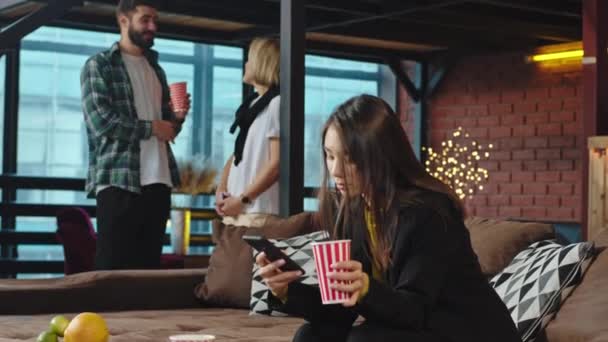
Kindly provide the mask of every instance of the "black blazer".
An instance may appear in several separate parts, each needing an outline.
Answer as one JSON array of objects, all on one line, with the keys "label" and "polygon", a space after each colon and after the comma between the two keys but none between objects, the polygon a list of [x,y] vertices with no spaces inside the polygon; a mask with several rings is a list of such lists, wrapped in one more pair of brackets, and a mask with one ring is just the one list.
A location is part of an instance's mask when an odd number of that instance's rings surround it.
[{"label": "black blazer", "polygon": [[[371,263],[365,252],[366,243],[355,231],[364,232],[365,225],[353,231],[351,251],[353,259],[360,261],[370,278],[369,292],[355,308],[345,308],[341,305],[321,305],[319,289],[297,283],[289,284],[287,303],[283,305],[275,298],[270,299],[271,306],[291,314],[302,317],[314,324],[331,322],[337,328],[348,329],[359,314],[368,322],[398,329],[431,333],[446,341],[487,342],[513,342],[521,340],[507,309],[483,275],[476,256],[471,246],[469,234],[461,218],[452,207],[446,195],[424,191],[415,196],[417,201],[400,204],[397,229],[394,233],[394,242],[391,255],[392,265],[383,275],[383,282],[371,278]],[[438,212],[437,206],[445,209]]]}]

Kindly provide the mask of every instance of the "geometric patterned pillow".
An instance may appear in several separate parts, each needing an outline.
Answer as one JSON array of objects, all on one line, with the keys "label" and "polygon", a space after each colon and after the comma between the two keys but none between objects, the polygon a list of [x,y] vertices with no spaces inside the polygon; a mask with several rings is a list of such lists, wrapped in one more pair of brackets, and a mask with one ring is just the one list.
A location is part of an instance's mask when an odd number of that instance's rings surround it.
[{"label": "geometric patterned pillow", "polygon": [[578,284],[592,260],[594,252],[594,246],[592,242],[585,242],[572,244],[565,246],[558,244],[551,240],[547,240],[534,243],[518,254],[504,270],[491,279],[490,283],[506,305],[524,342],[533,341],[541,330],[545,328],[558,310],[561,304]]},{"label": "geometric patterned pillow", "polygon": [[[281,249],[300,266],[304,269],[305,274],[296,281],[309,285],[318,286],[318,281],[317,277],[311,243],[317,241],[324,241],[329,239],[329,235],[327,231],[319,231],[308,234],[287,239],[279,240],[268,239]],[[287,316],[284,313],[270,309],[267,302],[270,291],[265,283],[259,273],[259,267],[254,261],[252,273],[253,273],[252,279],[250,309],[250,315],[257,314],[261,314],[273,316]],[[253,250],[254,260],[258,252]]]}]

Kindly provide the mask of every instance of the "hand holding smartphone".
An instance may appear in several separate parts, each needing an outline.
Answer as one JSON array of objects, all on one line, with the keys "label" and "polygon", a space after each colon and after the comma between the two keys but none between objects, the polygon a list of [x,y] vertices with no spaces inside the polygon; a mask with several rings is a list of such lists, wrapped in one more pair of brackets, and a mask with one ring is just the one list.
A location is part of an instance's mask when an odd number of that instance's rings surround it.
[{"label": "hand holding smartphone", "polygon": [[259,252],[264,252],[268,260],[272,262],[282,259],[286,262],[280,269],[285,272],[292,271],[299,271],[305,274],[305,271],[294,261],[271,242],[262,236],[256,235],[245,235],[241,238],[246,242],[254,249]]}]

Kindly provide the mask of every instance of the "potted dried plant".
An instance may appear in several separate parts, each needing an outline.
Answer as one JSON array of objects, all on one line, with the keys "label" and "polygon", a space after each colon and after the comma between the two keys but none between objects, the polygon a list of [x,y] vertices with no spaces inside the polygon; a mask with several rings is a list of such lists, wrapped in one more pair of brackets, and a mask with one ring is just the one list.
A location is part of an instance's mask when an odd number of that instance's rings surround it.
[{"label": "potted dried plant", "polygon": [[196,155],[189,159],[178,160],[178,167],[180,175],[180,185],[173,188],[171,219],[171,244],[175,254],[185,254],[189,245],[191,209],[196,196],[202,194],[208,194],[213,193],[216,187],[216,183],[217,169],[211,164],[207,158],[201,155]]}]

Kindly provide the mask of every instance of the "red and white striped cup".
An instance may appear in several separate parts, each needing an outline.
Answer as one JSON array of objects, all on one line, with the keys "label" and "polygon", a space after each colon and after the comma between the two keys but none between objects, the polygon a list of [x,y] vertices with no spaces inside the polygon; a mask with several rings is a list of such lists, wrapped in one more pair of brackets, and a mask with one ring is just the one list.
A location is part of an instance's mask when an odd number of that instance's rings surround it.
[{"label": "red and white striped cup", "polygon": [[176,111],[184,110],[186,108],[187,98],[187,82],[177,82],[169,85],[171,101],[173,105],[173,109]]},{"label": "red and white striped cup", "polygon": [[331,269],[330,267],[333,263],[350,260],[351,256],[351,240],[338,240],[334,241],[316,242],[312,243],[313,251],[321,296],[323,304],[333,304],[346,302],[349,299],[350,293],[343,292],[330,288],[330,285],[338,281],[327,279],[327,273],[329,272],[340,271]]}]

